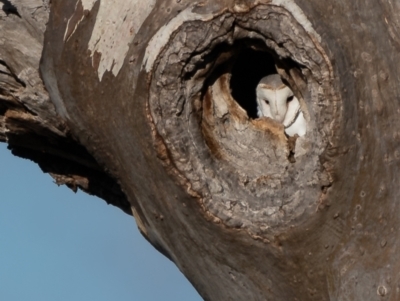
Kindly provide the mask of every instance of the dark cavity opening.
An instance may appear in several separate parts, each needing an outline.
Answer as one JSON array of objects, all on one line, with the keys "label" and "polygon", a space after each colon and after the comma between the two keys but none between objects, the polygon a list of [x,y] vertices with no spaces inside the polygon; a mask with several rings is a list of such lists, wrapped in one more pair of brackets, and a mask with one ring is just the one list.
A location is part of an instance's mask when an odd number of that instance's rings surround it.
[{"label": "dark cavity opening", "polygon": [[256,88],[259,81],[265,76],[276,73],[275,63],[272,55],[265,51],[257,51],[250,48],[244,48],[238,55],[231,71],[231,78],[230,85],[233,97],[243,109],[245,109],[250,118],[257,118]]}]

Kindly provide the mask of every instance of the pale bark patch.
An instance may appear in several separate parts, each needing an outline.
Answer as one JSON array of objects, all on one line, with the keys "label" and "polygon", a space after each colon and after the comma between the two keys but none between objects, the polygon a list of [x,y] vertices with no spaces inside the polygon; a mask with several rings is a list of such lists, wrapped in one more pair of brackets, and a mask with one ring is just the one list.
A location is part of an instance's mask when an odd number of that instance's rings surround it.
[{"label": "pale bark patch", "polygon": [[[155,6],[156,0],[148,0],[144,1],[138,0],[119,2],[113,1],[101,1],[94,28],[88,44],[88,48],[91,52],[93,66],[97,66],[98,75],[100,82],[106,70],[112,72],[114,76],[117,76],[122,66],[128,52],[130,44],[133,40],[143,23]],[[85,11],[92,10],[96,2],[92,0],[85,0],[77,3],[75,13],[81,14],[80,19],[71,24],[71,19],[76,18],[75,14],[69,19],[64,38],[65,41],[72,36],[85,17]],[[97,63],[96,53],[100,54],[100,58]],[[81,4],[83,8],[83,14],[79,8]],[[70,26],[75,27],[71,30]]]},{"label": "pale bark patch", "polygon": [[159,30],[152,38],[148,44],[147,49],[146,47],[145,57],[142,64],[142,69],[145,68],[146,72],[150,71],[157,57],[161,51],[164,46],[168,43],[173,32],[177,30],[184,23],[190,21],[194,21],[199,20],[206,21],[211,20],[214,16],[214,14],[208,14],[204,15],[195,13],[193,11],[197,4],[188,8],[183,11],[174,18],[168,23],[159,29]]}]

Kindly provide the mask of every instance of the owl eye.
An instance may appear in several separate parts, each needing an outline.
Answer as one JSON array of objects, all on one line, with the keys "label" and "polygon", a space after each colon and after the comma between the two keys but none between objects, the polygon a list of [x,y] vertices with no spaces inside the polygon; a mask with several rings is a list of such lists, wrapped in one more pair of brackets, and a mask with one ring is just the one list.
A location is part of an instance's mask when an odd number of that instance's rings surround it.
[{"label": "owl eye", "polygon": [[287,98],[287,102],[289,102],[293,100],[294,96],[292,96],[294,95],[290,96]]},{"label": "owl eye", "polygon": [[269,101],[265,99],[264,98],[265,103],[269,105]]}]

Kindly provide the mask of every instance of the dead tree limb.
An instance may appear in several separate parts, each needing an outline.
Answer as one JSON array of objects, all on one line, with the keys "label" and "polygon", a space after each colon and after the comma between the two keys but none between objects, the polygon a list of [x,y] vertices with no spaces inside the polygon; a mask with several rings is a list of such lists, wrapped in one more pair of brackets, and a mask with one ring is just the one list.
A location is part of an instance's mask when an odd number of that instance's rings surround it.
[{"label": "dead tree limb", "polygon": [[[97,195],[127,212],[131,210],[143,235],[176,264],[206,300],[373,300],[377,295],[388,301],[400,299],[398,256],[399,219],[400,121],[399,80],[397,64],[399,60],[399,5],[383,1],[366,0],[361,4],[353,0],[320,1],[316,0],[202,1],[53,1],[50,8],[47,1],[4,1],[0,22],[0,137],[18,155],[32,159],[59,182]],[[255,86],[263,75],[279,72],[299,99],[307,122],[307,134],[299,139],[286,137],[282,124],[270,119],[256,117]]]}]

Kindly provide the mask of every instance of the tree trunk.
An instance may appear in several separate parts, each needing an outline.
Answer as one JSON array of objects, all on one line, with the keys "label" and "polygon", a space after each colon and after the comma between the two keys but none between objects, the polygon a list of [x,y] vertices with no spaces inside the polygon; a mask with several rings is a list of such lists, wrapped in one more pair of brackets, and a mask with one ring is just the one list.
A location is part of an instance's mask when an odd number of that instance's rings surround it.
[{"label": "tree trunk", "polygon": [[[198,2],[177,0],[51,1],[29,0],[4,2],[0,22],[0,139],[7,142],[16,155],[31,158],[60,183],[95,194],[133,215],[142,234],[159,250],[173,261],[193,284],[205,300],[400,300],[399,221],[400,120],[400,80],[396,65],[400,58],[399,20],[400,5],[389,1],[358,0],[219,0]],[[286,137],[282,124],[268,118],[256,118],[255,86],[261,77],[278,72],[300,100],[302,111],[307,121],[307,134],[303,137]]]}]

